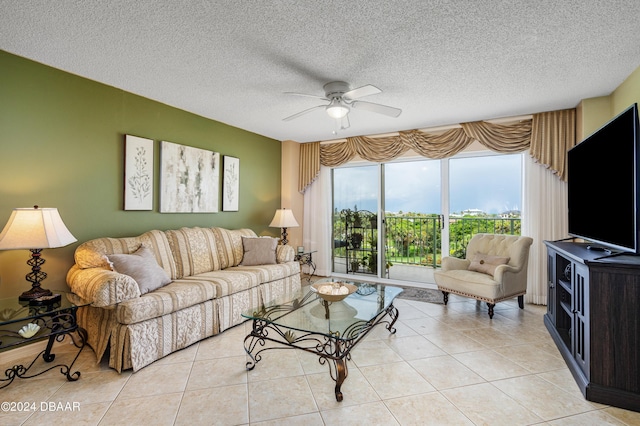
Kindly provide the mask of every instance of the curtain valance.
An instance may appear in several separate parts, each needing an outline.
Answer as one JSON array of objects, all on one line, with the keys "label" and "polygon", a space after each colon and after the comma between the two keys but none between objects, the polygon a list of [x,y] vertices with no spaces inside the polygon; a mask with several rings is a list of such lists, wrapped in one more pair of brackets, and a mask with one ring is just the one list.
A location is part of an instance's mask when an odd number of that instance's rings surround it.
[{"label": "curtain valance", "polygon": [[435,159],[447,158],[461,152],[475,140],[495,152],[506,153],[514,153],[523,151],[529,148],[530,155],[538,162],[553,170],[561,180],[566,181],[566,151],[575,145],[575,109],[536,114],[530,119],[511,124],[497,124],[481,121],[460,124],[461,128],[455,128],[439,133],[430,133],[418,130],[402,131],[398,135],[382,137],[372,137],[360,136],[347,138],[346,142],[341,142],[323,145],[318,142],[301,145],[300,158],[299,191],[303,192],[319,173],[320,166],[335,167],[346,163],[356,156],[372,162],[385,162],[390,161],[411,150],[424,157]]},{"label": "curtain valance", "polygon": [[569,149],[576,145],[576,113],[575,109],[569,109],[558,111],[541,113],[533,115],[530,153],[531,157],[537,162],[553,171],[562,181],[567,181],[567,166],[566,155]]}]

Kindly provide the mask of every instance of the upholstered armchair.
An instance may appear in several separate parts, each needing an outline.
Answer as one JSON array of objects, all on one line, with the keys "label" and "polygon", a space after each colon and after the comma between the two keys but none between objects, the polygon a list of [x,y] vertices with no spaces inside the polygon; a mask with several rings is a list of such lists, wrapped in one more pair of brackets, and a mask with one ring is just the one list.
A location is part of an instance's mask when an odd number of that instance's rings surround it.
[{"label": "upholstered armchair", "polygon": [[476,299],[487,303],[490,319],[494,314],[494,307],[497,302],[517,297],[520,309],[524,309],[524,294],[526,293],[528,260],[530,247],[533,241],[530,237],[511,235],[483,234],[475,234],[468,243],[465,259],[446,257],[442,258],[442,269],[435,272],[435,279],[438,289],[442,291],[445,305],[448,301],[448,294],[452,293]]}]

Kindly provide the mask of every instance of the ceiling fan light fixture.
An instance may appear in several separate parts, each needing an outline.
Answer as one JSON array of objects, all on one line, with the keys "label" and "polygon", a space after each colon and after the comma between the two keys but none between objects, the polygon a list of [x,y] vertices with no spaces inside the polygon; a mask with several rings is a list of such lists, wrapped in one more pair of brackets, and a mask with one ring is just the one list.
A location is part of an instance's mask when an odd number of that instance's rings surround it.
[{"label": "ceiling fan light fixture", "polygon": [[333,99],[330,104],[326,107],[326,111],[329,116],[336,119],[340,119],[345,117],[350,111],[348,107],[340,102],[338,99]]}]

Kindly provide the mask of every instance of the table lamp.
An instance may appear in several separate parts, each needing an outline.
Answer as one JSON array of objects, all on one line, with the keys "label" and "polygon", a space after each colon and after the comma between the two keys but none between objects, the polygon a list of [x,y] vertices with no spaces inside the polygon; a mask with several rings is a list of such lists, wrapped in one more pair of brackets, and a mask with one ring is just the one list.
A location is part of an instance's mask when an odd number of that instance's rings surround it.
[{"label": "table lamp", "polygon": [[6,250],[27,249],[31,251],[31,257],[26,263],[32,267],[32,271],[26,275],[26,280],[32,283],[32,288],[19,296],[19,300],[26,301],[45,296],[52,296],[52,291],[40,287],[40,282],[46,278],[47,274],[41,270],[41,265],[46,262],[41,256],[42,249],[62,247],[77,241],[64,224],[56,208],[40,208],[36,205],[32,208],[15,208],[0,235],[0,250]]},{"label": "table lamp", "polygon": [[299,226],[291,210],[283,209],[277,209],[272,221],[269,226],[274,227],[282,228],[282,244],[285,245],[288,243],[287,236],[287,228],[295,227]]}]

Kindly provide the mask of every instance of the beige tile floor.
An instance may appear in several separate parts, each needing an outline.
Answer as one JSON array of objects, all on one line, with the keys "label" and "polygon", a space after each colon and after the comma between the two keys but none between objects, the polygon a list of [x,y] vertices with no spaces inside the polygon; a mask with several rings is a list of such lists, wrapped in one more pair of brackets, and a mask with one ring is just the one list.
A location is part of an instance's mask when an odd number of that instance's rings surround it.
[{"label": "beige tile floor", "polygon": [[[118,374],[103,362],[97,365],[89,347],[84,350],[77,365],[83,374],[77,382],[69,382],[55,370],[30,380],[19,379],[0,392],[0,401],[35,404],[36,411],[0,411],[0,425],[38,425],[63,423],[78,425],[306,425],[593,425],[640,425],[640,414],[589,402],[583,398],[542,323],[545,307],[529,305],[520,311],[515,300],[497,304],[494,319],[490,321],[483,306],[471,300],[452,296],[448,306],[397,299],[400,314],[396,334],[391,336],[382,326],[375,329],[353,351],[347,379],[343,385],[344,402],[336,402],[327,367],[311,354],[295,350],[268,350],[254,370],[247,373],[243,339],[251,324],[246,323],[165,358],[135,373]],[[56,353],[59,358],[69,357],[71,345],[62,342]],[[60,411],[68,404],[73,409],[75,402],[75,411]]]}]

